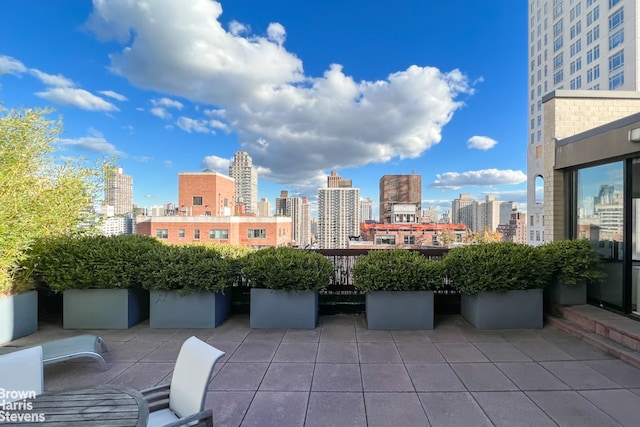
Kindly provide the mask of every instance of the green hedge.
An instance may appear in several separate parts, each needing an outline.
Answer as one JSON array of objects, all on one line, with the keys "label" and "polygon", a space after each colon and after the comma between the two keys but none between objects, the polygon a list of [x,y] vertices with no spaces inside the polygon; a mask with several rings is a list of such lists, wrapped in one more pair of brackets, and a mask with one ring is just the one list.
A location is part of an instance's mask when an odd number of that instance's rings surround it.
[{"label": "green hedge", "polygon": [[551,281],[566,285],[573,286],[582,281],[595,282],[601,282],[605,276],[599,255],[588,240],[558,240],[543,245],[538,248],[542,253],[547,264],[551,270]]},{"label": "green hedge", "polygon": [[258,250],[247,255],[241,262],[241,274],[249,281],[250,287],[289,290],[320,290],[325,288],[329,283],[334,271],[333,265],[323,255],[305,250],[286,247],[275,248],[271,247]]},{"label": "green hedge", "polygon": [[471,294],[483,291],[505,291],[510,290],[544,288],[548,284],[550,276],[550,270],[541,251],[527,245],[508,242],[499,242],[497,243],[483,243],[457,247],[450,250],[445,256],[443,260],[446,275],[462,293]]},{"label": "green hedge", "polygon": [[375,291],[408,291],[431,290],[441,287],[443,283],[443,271],[441,262],[428,259],[418,252],[404,249],[389,249],[387,250],[373,250],[358,258],[353,270],[354,285],[359,289],[366,292]]}]

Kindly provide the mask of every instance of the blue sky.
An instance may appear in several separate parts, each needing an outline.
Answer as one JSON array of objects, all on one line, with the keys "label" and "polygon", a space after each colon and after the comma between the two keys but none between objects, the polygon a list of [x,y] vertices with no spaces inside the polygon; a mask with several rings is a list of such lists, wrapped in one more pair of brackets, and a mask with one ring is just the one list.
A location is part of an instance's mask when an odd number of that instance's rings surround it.
[{"label": "blue sky", "polygon": [[442,213],[460,193],[469,193],[478,200],[491,193],[499,200],[518,202],[521,210],[526,209],[527,86],[527,2],[508,0],[395,0],[326,0],[318,3],[295,0],[94,0],[1,0],[0,7],[0,102],[6,107],[52,107],[65,124],[58,146],[62,154],[91,158],[117,154],[119,165],[134,178],[134,203],[146,207],[177,201],[178,173],[213,169],[228,174],[228,162],[239,148],[248,151],[259,170],[259,195],[273,202],[282,189],[317,200],[317,188],[326,186],[326,176],[334,169],[373,200],[377,213],[378,183],[383,174],[422,174],[424,207],[439,206]]}]

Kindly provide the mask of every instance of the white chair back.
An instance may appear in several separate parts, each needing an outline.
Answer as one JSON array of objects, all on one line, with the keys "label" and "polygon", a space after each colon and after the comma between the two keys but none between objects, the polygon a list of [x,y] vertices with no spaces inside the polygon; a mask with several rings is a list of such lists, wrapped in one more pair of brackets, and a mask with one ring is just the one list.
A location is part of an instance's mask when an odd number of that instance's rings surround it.
[{"label": "white chair back", "polygon": [[0,408],[3,402],[7,403],[19,400],[43,393],[43,355],[41,346],[37,346],[19,350],[6,354],[0,355],[0,388],[5,398],[0,399]]},{"label": "white chair back", "polygon": [[183,343],[178,356],[172,376],[169,398],[169,408],[181,418],[203,410],[208,385],[215,364],[225,353],[202,341],[195,337],[191,337]]}]

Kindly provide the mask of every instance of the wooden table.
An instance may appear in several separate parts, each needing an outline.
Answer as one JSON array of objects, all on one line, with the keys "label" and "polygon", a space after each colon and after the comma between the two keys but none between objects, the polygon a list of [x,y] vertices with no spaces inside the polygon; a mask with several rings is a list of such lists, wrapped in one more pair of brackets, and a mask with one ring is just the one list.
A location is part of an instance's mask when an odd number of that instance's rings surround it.
[{"label": "wooden table", "polygon": [[[23,410],[5,410],[5,417],[9,413],[15,416],[23,415],[36,416],[27,422],[5,420],[9,425],[52,426],[82,426],[91,425],[127,427],[146,426],[149,410],[147,402],[139,391],[127,387],[117,386],[101,386],[99,387],[46,393],[26,401],[27,408]],[[37,417],[45,419],[40,422]]]}]

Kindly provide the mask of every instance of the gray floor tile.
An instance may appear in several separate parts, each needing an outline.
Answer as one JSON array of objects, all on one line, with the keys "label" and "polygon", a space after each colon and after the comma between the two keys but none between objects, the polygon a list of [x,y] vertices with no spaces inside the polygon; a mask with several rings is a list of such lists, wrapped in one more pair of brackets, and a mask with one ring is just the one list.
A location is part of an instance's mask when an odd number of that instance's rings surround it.
[{"label": "gray floor tile", "polygon": [[242,425],[244,427],[272,427],[295,426],[303,426],[305,419],[309,393],[305,392],[276,392],[258,391],[255,396],[247,412]]},{"label": "gray floor tile", "polygon": [[108,363],[108,369],[105,371],[101,371],[99,365],[94,362],[78,362],[72,363],[68,362],[49,365],[44,366],[44,387],[45,391],[61,390],[73,388],[77,388],[92,387],[98,385],[105,384],[132,366],[135,362]]},{"label": "gray floor tile", "polygon": [[621,388],[619,384],[609,379],[582,361],[567,361],[563,362],[541,362],[540,364],[573,389],[577,390],[594,389]]},{"label": "gray floor tile", "polygon": [[317,363],[358,363],[359,361],[357,344],[354,342],[323,342],[321,341],[318,346]]},{"label": "gray floor tile", "polygon": [[105,361],[109,362],[113,361],[122,362],[137,362],[154,351],[160,346],[161,342],[137,342],[126,342],[116,345],[110,345],[107,341],[108,351],[103,354]]},{"label": "gray floor tile", "polygon": [[528,356],[535,361],[548,361],[571,360],[575,360],[575,358],[569,354],[563,351],[555,345],[542,339],[536,338],[537,339],[512,341],[513,345]]},{"label": "gray floor tile", "polygon": [[209,391],[206,398],[205,409],[211,409],[215,427],[236,427],[240,426],[243,419],[255,394],[255,391],[236,392],[228,391]]},{"label": "gray floor tile", "polygon": [[431,342],[431,340],[427,334],[425,330],[392,330],[391,333],[393,339],[396,343],[405,342],[418,343],[427,342]]},{"label": "gray floor tile", "polygon": [[615,357],[579,339],[563,333],[563,337],[551,335],[549,337],[545,336],[544,339],[552,343],[560,349],[577,360],[592,360],[613,359]]},{"label": "gray floor tile", "polygon": [[514,345],[508,342],[477,342],[473,344],[491,361],[494,362],[531,361],[532,359],[514,346]]},{"label": "gray floor tile", "polygon": [[406,342],[397,342],[396,346],[404,363],[428,363],[430,362],[435,363],[444,362],[444,358],[436,347],[434,343],[428,342]]},{"label": "gray floor tile", "polygon": [[459,328],[451,327],[445,327],[436,325],[435,329],[426,331],[427,335],[431,341],[440,343],[443,342],[452,342],[457,343],[468,342],[467,339]]},{"label": "gray floor tile", "polygon": [[320,342],[356,342],[356,335],[354,326],[339,325],[323,325],[320,336]]},{"label": "gray floor tile", "polygon": [[405,367],[403,364],[364,364],[360,366],[363,386],[365,392],[398,392],[415,391],[415,390]]},{"label": "gray floor tile", "polygon": [[625,426],[634,427],[640,425],[640,396],[637,395],[627,390],[587,390],[579,393],[593,404],[613,418],[621,424]]},{"label": "gray floor tile", "polygon": [[353,391],[360,392],[363,390],[362,385],[360,367],[358,364],[333,364],[328,363],[324,364],[316,364],[312,384],[312,391],[317,391],[321,392],[330,391],[342,392],[347,391]]},{"label": "gray floor tile", "polygon": [[280,344],[273,359],[274,362],[316,362],[318,347],[318,342],[294,341],[280,342]]},{"label": "gray floor tile", "polygon": [[497,368],[501,370],[520,390],[566,390],[571,388],[536,362],[513,362],[511,363],[496,363]]},{"label": "gray floor tile", "polygon": [[461,363],[451,365],[452,368],[469,391],[501,391],[518,390],[517,386],[512,383],[506,376],[491,363]]},{"label": "gray floor tile", "polygon": [[514,427],[527,427],[534,426],[538,427],[555,426],[557,425],[522,392],[478,392],[472,394],[476,401],[488,416],[495,426]]},{"label": "gray floor tile", "polygon": [[216,340],[214,341],[208,341],[208,343],[221,351],[223,351],[225,354],[218,363],[228,361],[232,356],[241,344],[241,342],[236,342],[222,341]]},{"label": "gray floor tile", "polygon": [[321,330],[320,326],[313,329],[288,329],[283,337],[283,341],[289,341],[314,342],[318,342],[320,338]]},{"label": "gray floor tile", "polygon": [[368,342],[393,342],[393,337],[389,330],[372,330],[364,328],[356,328],[356,338],[359,343]]},{"label": "gray floor tile", "polygon": [[448,363],[469,362],[486,362],[489,360],[472,344],[467,342],[461,343],[441,343],[439,342],[435,345]]},{"label": "gray floor tile", "polygon": [[273,358],[280,342],[272,341],[259,341],[244,342],[238,347],[234,353],[228,360],[230,362],[270,362]]},{"label": "gray floor tile", "polygon": [[152,351],[147,354],[140,359],[140,361],[145,362],[157,361],[162,362],[168,362],[175,363],[180,349],[183,343],[179,341],[168,341],[162,343]]},{"label": "gray floor tile", "polygon": [[463,329],[462,332],[465,338],[469,341],[475,343],[487,342],[488,343],[494,343],[505,342],[505,339],[497,332],[490,330],[481,330],[473,328],[474,329],[469,328],[467,329]]},{"label": "gray floor tile", "polygon": [[534,391],[525,393],[531,399],[555,422],[561,426],[570,426],[591,427],[614,426],[620,425],[616,421],[591,403],[577,392],[573,391]]},{"label": "gray floor tile", "polygon": [[409,426],[429,426],[428,421],[419,399],[415,393],[365,393],[365,403],[367,414],[368,427]]},{"label": "gray floor tile", "polygon": [[442,392],[459,391],[466,391],[465,387],[447,363],[429,363],[427,364],[405,364],[406,368],[415,388],[419,392],[427,392],[438,391]]},{"label": "gray floor tile", "polygon": [[257,391],[263,379],[269,365],[268,363],[225,363],[209,385],[209,390],[214,391]]},{"label": "gray floor tile", "polygon": [[465,427],[472,426],[476,427],[489,426],[493,425],[469,393],[465,392],[443,393],[435,392],[433,393],[419,393],[420,400],[426,412],[431,426],[436,427]]},{"label": "gray floor tile", "polygon": [[261,341],[265,340],[270,341],[281,341],[285,335],[286,329],[252,329],[249,334],[245,338],[244,342],[255,341]]},{"label": "gray floor tile", "polygon": [[624,387],[640,388],[640,369],[637,368],[619,359],[609,360],[586,361],[585,364],[594,369]]},{"label": "gray floor tile", "polygon": [[117,376],[110,380],[109,384],[121,385],[140,390],[155,386],[161,383],[168,373],[173,370],[175,363],[163,363],[159,362],[147,363],[139,362],[132,365]]},{"label": "gray floor tile", "polygon": [[367,420],[365,411],[364,398],[363,393],[341,392],[311,392],[307,412],[305,427],[367,427]]},{"label": "gray floor tile", "polygon": [[314,370],[314,363],[272,363],[269,367],[260,386],[259,390],[264,391],[310,391]]},{"label": "gray floor tile", "polygon": [[364,343],[358,343],[358,350],[360,363],[402,363],[402,360],[394,342],[366,342]]}]

